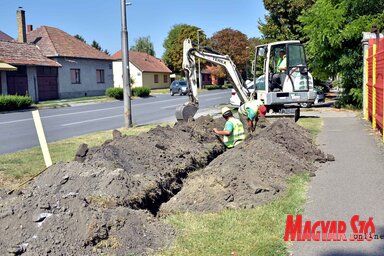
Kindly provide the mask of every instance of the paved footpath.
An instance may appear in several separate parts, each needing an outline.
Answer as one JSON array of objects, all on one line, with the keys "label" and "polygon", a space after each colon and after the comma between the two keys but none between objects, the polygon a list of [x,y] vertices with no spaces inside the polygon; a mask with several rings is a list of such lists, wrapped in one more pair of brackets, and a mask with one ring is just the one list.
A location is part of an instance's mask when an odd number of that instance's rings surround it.
[{"label": "paved footpath", "polygon": [[321,112],[324,123],[322,131],[319,135],[318,142],[322,150],[335,156],[336,161],[325,164],[317,171],[316,177],[312,178],[309,186],[308,197],[303,216],[303,222],[309,220],[313,223],[318,220],[344,220],[347,226],[346,235],[348,239],[352,232],[350,221],[355,214],[360,215],[360,220],[367,220],[371,216],[377,232],[383,239],[360,242],[327,242],[317,241],[293,242],[292,251],[292,256],[329,256],[334,255],[339,256],[384,255],[384,146],[370,128],[369,124],[351,112]]}]

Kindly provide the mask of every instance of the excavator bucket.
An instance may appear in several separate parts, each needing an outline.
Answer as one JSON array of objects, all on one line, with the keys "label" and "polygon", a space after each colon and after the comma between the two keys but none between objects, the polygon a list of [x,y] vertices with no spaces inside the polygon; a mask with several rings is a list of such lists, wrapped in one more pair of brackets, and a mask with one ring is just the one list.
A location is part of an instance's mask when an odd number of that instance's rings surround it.
[{"label": "excavator bucket", "polygon": [[196,113],[198,109],[198,107],[194,104],[190,103],[186,103],[186,104],[180,106],[176,108],[176,118],[178,122],[187,121],[191,118],[193,118]]}]

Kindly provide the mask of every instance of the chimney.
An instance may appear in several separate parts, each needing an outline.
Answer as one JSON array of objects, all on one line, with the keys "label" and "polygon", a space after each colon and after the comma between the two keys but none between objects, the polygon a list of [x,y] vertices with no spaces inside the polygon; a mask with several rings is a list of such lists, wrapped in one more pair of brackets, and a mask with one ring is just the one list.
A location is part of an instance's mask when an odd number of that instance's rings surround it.
[{"label": "chimney", "polygon": [[16,13],[17,17],[18,33],[18,42],[26,43],[27,42],[26,31],[25,12],[20,6]]},{"label": "chimney", "polygon": [[29,25],[31,24],[27,25],[27,33],[33,31],[33,25]]}]

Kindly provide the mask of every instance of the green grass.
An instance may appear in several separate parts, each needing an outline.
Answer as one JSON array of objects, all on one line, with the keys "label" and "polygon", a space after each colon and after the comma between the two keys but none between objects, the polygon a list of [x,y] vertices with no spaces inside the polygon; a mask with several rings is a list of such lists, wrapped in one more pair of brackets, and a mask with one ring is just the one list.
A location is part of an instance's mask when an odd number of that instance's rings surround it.
[{"label": "green grass", "polygon": [[169,216],[166,220],[177,227],[181,234],[177,238],[174,246],[169,249],[158,254],[163,256],[176,255],[191,256],[196,255],[231,255],[231,253],[236,253],[236,255],[268,255],[275,256],[288,254],[286,247],[287,245],[283,239],[285,228],[286,214],[298,214],[302,212],[302,207],[306,199],[306,185],[309,179],[307,175],[297,175],[291,177],[288,182],[288,187],[285,196],[277,200],[254,209],[228,210],[218,213],[203,214],[193,213],[188,213]]},{"label": "green grass", "polygon": [[36,104],[31,105],[37,108],[55,108],[70,107],[70,103],[83,104],[91,102],[106,102],[115,100],[115,99],[105,96],[94,96],[90,97],[83,97],[67,99],[42,101]]},{"label": "green grass", "polygon": [[[288,248],[289,245],[283,239],[285,228],[285,223],[287,214],[291,214],[295,215],[301,213],[306,199],[306,191],[309,177],[305,174],[291,176],[288,180],[288,185],[284,195],[271,202],[253,209],[228,210],[217,213],[186,213],[169,216],[166,221],[172,224],[178,229],[180,233],[172,247],[157,254],[162,256],[179,255],[187,256],[202,255],[255,255],[266,256],[289,255]],[[310,131],[313,136],[316,136],[320,131],[322,123],[321,118],[304,118],[300,120],[299,124]]]},{"label": "green grass", "polygon": [[[34,147],[34,148],[21,151],[15,153],[0,155],[0,187],[6,187],[8,188],[13,187],[32,176],[38,173],[45,168],[44,162],[40,147]],[[53,164],[54,163],[73,160],[79,145],[85,142],[90,147],[98,146],[108,139],[112,139],[112,131],[102,131],[104,132],[99,132],[71,138],[51,143],[48,145]],[[119,129],[123,134],[130,135],[136,135],[140,133],[145,132],[156,126],[154,125],[147,125],[145,126],[137,127],[126,129]]]}]

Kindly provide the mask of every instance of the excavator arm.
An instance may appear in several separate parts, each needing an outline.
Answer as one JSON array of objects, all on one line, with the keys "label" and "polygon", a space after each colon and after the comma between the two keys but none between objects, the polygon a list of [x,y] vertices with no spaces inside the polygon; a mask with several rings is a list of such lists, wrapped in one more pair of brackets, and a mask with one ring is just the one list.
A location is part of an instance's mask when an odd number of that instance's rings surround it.
[{"label": "excavator arm", "polygon": [[238,95],[241,102],[244,103],[250,100],[249,92],[243,84],[243,80],[236,69],[236,65],[232,61],[228,55],[223,55],[210,49],[206,47],[202,47],[201,49],[194,48],[190,39],[185,39],[183,47],[183,62],[182,66],[185,71],[188,82],[189,88],[189,102],[183,105],[178,107],[176,111],[176,116],[177,120],[182,121],[186,121],[194,116],[198,109],[198,103],[199,105],[197,89],[196,64],[195,57],[199,58],[224,67],[230,76],[233,81],[234,85],[233,85]]}]

